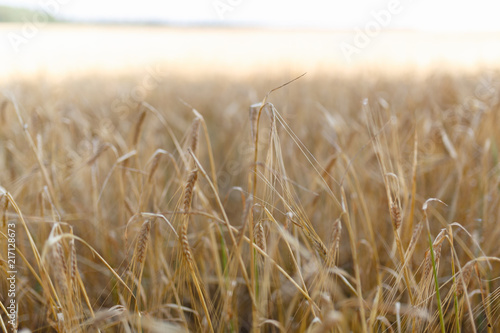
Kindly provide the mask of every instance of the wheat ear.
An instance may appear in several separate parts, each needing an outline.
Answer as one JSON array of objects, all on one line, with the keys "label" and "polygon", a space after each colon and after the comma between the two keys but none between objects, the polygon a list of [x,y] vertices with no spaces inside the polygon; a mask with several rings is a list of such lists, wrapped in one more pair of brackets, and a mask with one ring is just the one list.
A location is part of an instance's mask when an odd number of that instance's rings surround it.
[{"label": "wheat ear", "polygon": [[151,225],[151,221],[150,220],[146,220],[141,227],[139,234],[139,236],[137,242],[137,260],[140,264],[141,263],[143,262],[145,257],[149,241]]},{"label": "wheat ear", "polygon": [[474,265],[475,267],[475,262],[474,260],[469,262],[463,267],[461,271],[460,276],[457,282],[457,294],[460,295],[464,292],[468,285],[472,276]]},{"label": "wheat ear", "polygon": [[182,225],[179,234],[182,250],[185,257],[189,264],[193,264],[193,258],[189,244],[187,236],[189,218],[188,217],[191,207],[195,184],[197,180],[197,176],[198,170],[194,169],[189,175],[185,186],[184,195],[183,206],[184,216]]},{"label": "wheat ear", "polygon": [[341,233],[342,231],[342,227],[340,218],[338,218],[333,224],[331,240],[332,238],[332,244],[329,250],[328,255],[328,262],[329,266],[334,266],[335,264],[335,258],[337,254],[340,242]]},{"label": "wheat ear", "polygon": [[196,117],[192,123],[191,136],[190,148],[194,155],[195,154],[196,154],[199,138],[199,130],[201,123],[201,119],[200,117]]},{"label": "wheat ear", "polygon": [[266,251],[266,242],[264,230],[263,226],[261,221],[260,221],[256,223],[254,228],[255,240],[256,245],[260,247],[265,253]]},{"label": "wheat ear", "polygon": [[400,209],[396,202],[393,202],[391,205],[391,213],[392,221],[394,225],[394,229],[397,230],[400,228],[402,220],[401,213]]},{"label": "wheat ear", "polygon": [[66,294],[67,288],[67,275],[66,277],[67,267],[64,255],[64,250],[59,240],[54,245],[52,249],[52,256],[54,260],[54,268],[55,278],[60,288],[62,294]]},{"label": "wheat ear", "polygon": [[[446,229],[442,229],[441,231],[436,238],[433,243],[434,255],[436,269],[436,271],[439,266],[439,262],[441,254],[442,244],[446,236]],[[430,249],[426,252],[426,254],[424,268],[424,277],[425,277],[429,276],[432,266],[431,260]]]}]

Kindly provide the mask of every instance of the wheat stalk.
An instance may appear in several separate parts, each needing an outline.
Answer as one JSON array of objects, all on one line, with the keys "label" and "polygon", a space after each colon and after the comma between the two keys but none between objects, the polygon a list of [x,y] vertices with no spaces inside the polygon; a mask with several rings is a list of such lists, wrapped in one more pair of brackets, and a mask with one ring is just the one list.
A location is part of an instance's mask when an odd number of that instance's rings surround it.
[{"label": "wheat stalk", "polygon": [[338,218],[333,224],[331,237],[332,243],[330,248],[328,252],[328,260],[329,266],[334,266],[335,264],[335,259],[338,252],[342,230],[341,218]]},{"label": "wheat stalk", "polygon": [[54,262],[54,270],[55,278],[60,289],[62,295],[66,294],[67,288],[67,267],[64,255],[64,250],[59,239],[52,248],[52,255]]},{"label": "wheat stalk", "polygon": [[71,254],[70,261],[71,265],[70,276],[71,281],[74,287],[76,287],[77,269],[78,271],[77,262],[77,256],[76,251],[75,240],[71,238],[70,244]]},{"label": "wheat stalk", "polygon": [[393,223],[394,229],[397,230],[400,228],[402,220],[401,216],[401,212],[399,207],[396,202],[393,202],[391,205],[391,215]]},{"label": "wheat stalk", "polygon": [[190,212],[192,202],[193,194],[194,187],[197,180],[198,175],[198,171],[199,170],[195,169],[190,172],[185,187],[184,193],[183,208],[184,213],[186,214]]},{"label": "wheat stalk", "polygon": [[409,246],[408,244],[407,255],[412,253],[411,252],[414,248],[417,243],[419,237],[423,228],[423,224],[424,223],[420,222],[414,227],[410,241]]},{"label": "wheat stalk", "polygon": [[464,292],[465,288],[467,288],[468,285],[472,276],[473,271],[475,264],[475,260],[473,260],[469,262],[463,267],[462,268],[459,278],[457,282],[457,294],[460,295]]},{"label": "wheat stalk", "polygon": [[[446,229],[442,229],[440,233],[436,237],[433,243],[434,255],[436,270],[438,269],[441,255],[442,244],[446,236]],[[426,252],[424,268],[424,272],[423,276],[425,277],[429,276],[430,272],[432,268],[431,256],[430,249]]]},{"label": "wheat stalk", "polygon": [[152,183],[151,182],[156,171],[158,167],[160,159],[163,155],[167,155],[168,154],[165,150],[159,149],[157,150],[156,150],[152,158],[151,164],[149,169],[148,178],[148,183]]},{"label": "wheat stalk", "polygon": [[184,216],[183,220],[179,234],[179,237],[181,244],[182,251],[187,261],[190,265],[194,264],[193,256],[190,248],[187,235],[188,231],[189,212],[190,212],[194,191],[194,187],[196,183],[198,175],[198,169],[193,169],[189,174],[185,186],[184,191],[183,208]]},{"label": "wheat stalk", "polygon": [[196,155],[198,145],[199,137],[199,131],[201,123],[201,119],[200,117],[196,117],[193,121],[191,129],[191,137],[190,148],[194,155],[195,153]]},{"label": "wheat stalk", "polygon": [[5,228],[7,224],[7,215],[9,203],[8,198],[4,195],[1,196],[4,201],[4,204],[2,218],[2,224],[3,228]]},{"label": "wheat stalk", "polygon": [[254,229],[255,241],[256,245],[260,247],[265,253],[266,251],[266,242],[264,230],[263,226],[261,221],[260,221],[256,223]]},{"label": "wheat stalk", "polygon": [[150,220],[146,220],[142,225],[139,234],[136,247],[137,255],[137,262],[142,263],[144,260],[146,253],[149,241],[151,225],[151,221]]},{"label": "wheat stalk", "polygon": [[142,126],[145,120],[147,113],[147,109],[145,108],[141,113],[137,122],[136,125],[133,138],[132,145],[134,147],[136,147],[138,142],[139,137],[141,132]]},{"label": "wheat stalk", "polygon": [[256,141],[255,140],[256,135],[257,119],[258,114],[260,109],[262,105],[262,103],[255,103],[250,106],[249,111],[250,130],[251,138],[252,142]]},{"label": "wheat stalk", "polygon": [[110,145],[106,143],[101,143],[97,148],[96,152],[93,155],[87,162],[87,165],[92,165],[109,147],[110,149]]}]

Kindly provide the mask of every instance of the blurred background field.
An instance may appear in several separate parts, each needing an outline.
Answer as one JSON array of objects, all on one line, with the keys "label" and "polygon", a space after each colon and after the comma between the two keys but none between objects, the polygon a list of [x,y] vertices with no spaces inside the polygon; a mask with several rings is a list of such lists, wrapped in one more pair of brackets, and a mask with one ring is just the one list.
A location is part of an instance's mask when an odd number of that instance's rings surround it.
[{"label": "blurred background field", "polygon": [[151,26],[71,25],[52,24],[41,28],[34,38],[20,44],[17,52],[10,43],[7,35],[22,32],[22,24],[0,25],[0,69],[5,77],[31,77],[41,74],[48,76],[69,76],[142,72],[146,66],[160,66],[166,70],[195,77],[216,73],[228,76],[242,76],[260,72],[268,76],[291,76],[304,72],[331,75],[369,70],[392,74],[403,71],[411,71],[421,74],[438,69],[471,71],[477,68],[497,67],[500,56],[500,34],[495,32],[485,33],[429,32],[407,31],[387,31],[370,41],[368,46],[352,56],[351,60],[346,59],[339,46],[342,42],[351,43],[356,36],[355,32],[342,31],[247,28],[188,27],[184,28]]}]

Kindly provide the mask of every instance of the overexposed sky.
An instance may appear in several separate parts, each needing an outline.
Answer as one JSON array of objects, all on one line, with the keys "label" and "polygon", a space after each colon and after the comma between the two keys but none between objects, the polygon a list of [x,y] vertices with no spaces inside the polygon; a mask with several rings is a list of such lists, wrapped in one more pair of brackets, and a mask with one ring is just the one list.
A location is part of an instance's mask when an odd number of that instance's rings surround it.
[{"label": "overexposed sky", "polygon": [[[405,29],[429,31],[468,31],[472,32],[487,31],[500,31],[500,1],[492,0],[356,0],[345,1],[335,0],[311,0],[307,1],[275,0],[271,1],[261,0],[150,0],[133,1],[112,0],[0,0],[0,5],[25,6],[44,10],[59,17],[89,21],[103,20],[122,21],[137,21],[144,20],[186,24],[199,23],[225,24],[232,25],[237,24],[295,28],[309,27],[314,28],[353,29],[363,29],[367,23],[378,19],[385,24],[387,29]],[[389,11],[392,5],[393,11]]]}]

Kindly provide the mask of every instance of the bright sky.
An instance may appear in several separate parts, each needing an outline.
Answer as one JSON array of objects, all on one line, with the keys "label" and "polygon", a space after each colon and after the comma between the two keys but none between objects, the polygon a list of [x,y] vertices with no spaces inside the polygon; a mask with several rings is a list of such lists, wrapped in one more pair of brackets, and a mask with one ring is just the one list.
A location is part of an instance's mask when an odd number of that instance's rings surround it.
[{"label": "bright sky", "polygon": [[316,0],[302,1],[280,0],[166,0],[162,1],[156,0],[126,1],[115,0],[0,0],[0,4],[38,8],[50,8],[46,11],[61,17],[93,21],[94,20],[148,20],[181,23],[254,24],[267,26],[331,28],[338,29],[363,29],[367,23],[376,20],[376,13],[390,13],[390,16],[378,16],[386,19],[388,29],[409,29],[429,31],[500,31],[500,20],[497,16],[500,12],[500,1],[492,0],[356,0],[343,1],[337,0]]}]

